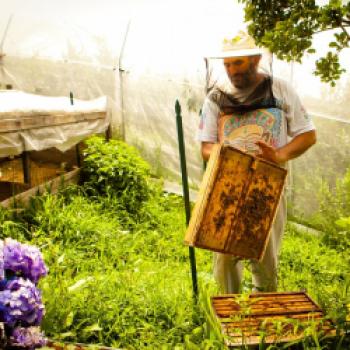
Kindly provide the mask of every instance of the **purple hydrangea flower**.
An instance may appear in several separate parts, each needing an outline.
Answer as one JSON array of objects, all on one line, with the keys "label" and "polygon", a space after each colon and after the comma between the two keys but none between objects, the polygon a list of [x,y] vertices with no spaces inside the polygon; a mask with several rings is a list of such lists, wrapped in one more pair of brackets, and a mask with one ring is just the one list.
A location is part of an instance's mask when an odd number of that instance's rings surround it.
[{"label": "purple hydrangea flower", "polygon": [[24,347],[31,350],[43,346],[47,344],[47,340],[44,336],[39,327],[30,327],[26,328],[18,327],[14,329],[10,338],[10,342],[12,346],[20,347]]},{"label": "purple hydrangea flower", "polygon": [[36,284],[41,277],[47,275],[47,269],[43,260],[40,250],[36,247],[29,245],[20,243],[10,238],[6,238],[4,242],[3,252],[4,258],[4,269],[12,271],[16,274],[29,279]]},{"label": "purple hydrangea flower", "polygon": [[17,325],[26,326],[38,325],[41,323],[44,313],[44,307],[42,303],[40,290],[29,280],[26,280],[22,278],[17,278],[7,282],[5,290],[0,292],[0,313],[1,321],[6,323],[8,326],[13,327]]},{"label": "purple hydrangea flower", "polygon": [[4,244],[2,240],[0,240],[0,280],[3,280],[4,278],[4,252],[3,247],[4,249]]}]

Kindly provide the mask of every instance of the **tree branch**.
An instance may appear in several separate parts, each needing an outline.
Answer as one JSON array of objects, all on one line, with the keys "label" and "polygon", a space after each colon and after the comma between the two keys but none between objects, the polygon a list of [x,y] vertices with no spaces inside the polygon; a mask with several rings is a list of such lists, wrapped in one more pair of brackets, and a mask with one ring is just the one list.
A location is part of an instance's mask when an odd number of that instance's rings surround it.
[{"label": "tree branch", "polygon": [[344,25],[340,25],[341,28],[346,35],[349,43],[350,40],[350,36],[347,30],[346,31],[346,27]]},{"label": "tree branch", "polygon": [[346,29],[346,28],[350,28],[350,22],[349,25],[344,25],[346,26],[341,25],[336,27],[331,27],[320,30],[313,32],[313,35],[316,34],[331,30],[336,30],[334,29],[340,28],[344,31],[345,31],[348,37],[349,34]]},{"label": "tree branch", "polygon": [[337,28],[338,27],[331,27],[327,28],[313,32],[313,33],[312,35],[320,33],[327,31],[333,30]]}]

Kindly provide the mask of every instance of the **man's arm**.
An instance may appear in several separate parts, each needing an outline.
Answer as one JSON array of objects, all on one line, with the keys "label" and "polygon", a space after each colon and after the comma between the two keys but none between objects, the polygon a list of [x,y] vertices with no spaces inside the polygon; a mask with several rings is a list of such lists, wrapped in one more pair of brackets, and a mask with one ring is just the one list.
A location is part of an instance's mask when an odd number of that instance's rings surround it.
[{"label": "man's arm", "polygon": [[207,142],[203,142],[202,141],[201,146],[202,157],[204,161],[208,161],[213,147],[215,144],[216,143]]},{"label": "man's arm", "polygon": [[256,143],[260,148],[261,152],[259,156],[274,163],[281,164],[287,161],[297,157],[304,153],[306,150],[316,143],[316,130],[312,130],[298,135],[294,138],[288,143],[284,146],[278,149],[276,149],[267,144],[263,141],[259,141]]}]

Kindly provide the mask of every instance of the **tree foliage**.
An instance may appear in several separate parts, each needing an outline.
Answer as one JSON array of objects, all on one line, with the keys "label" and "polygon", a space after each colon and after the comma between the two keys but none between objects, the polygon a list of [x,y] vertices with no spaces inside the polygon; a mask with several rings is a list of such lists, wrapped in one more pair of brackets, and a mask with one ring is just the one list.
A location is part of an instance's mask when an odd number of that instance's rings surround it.
[{"label": "tree foliage", "polygon": [[322,81],[327,82],[334,86],[336,82],[345,70],[339,63],[338,55],[344,48],[348,48],[350,43],[350,36],[349,32],[350,24],[350,0],[345,4],[340,0],[330,0],[328,4],[323,6],[316,5],[316,0],[238,0],[245,5],[245,20],[249,22],[248,31],[254,38],[258,44],[267,48],[272,52],[280,59],[289,61],[294,60],[300,63],[304,53],[316,53],[312,39],[315,33],[331,30],[335,30],[332,40],[328,44],[330,49],[325,56],[320,58],[316,62],[316,68],[314,73],[320,77]]}]

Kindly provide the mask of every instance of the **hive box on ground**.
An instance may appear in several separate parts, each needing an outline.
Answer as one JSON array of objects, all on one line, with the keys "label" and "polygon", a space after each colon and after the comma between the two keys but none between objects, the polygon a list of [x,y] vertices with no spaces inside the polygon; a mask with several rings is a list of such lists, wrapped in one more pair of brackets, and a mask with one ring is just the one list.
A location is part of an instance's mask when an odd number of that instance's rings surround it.
[{"label": "hive box on ground", "polygon": [[262,260],[269,237],[270,230],[283,189],[287,173],[285,169],[279,166],[243,152],[229,145],[215,145],[202,181],[198,199],[194,208],[184,242],[189,245],[236,256],[240,258]]},{"label": "hive box on ground", "polygon": [[266,344],[292,342],[298,341],[311,334],[316,334],[320,337],[332,337],[336,336],[336,329],[332,321],[326,318],[322,309],[304,292],[282,292],[278,293],[258,293],[247,295],[232,294],[212,297],[211,300],[213,310],[221,327],[222,332],[226,345],[230,347],[240,347],[244,345],[258,345],[262,342]]}]

